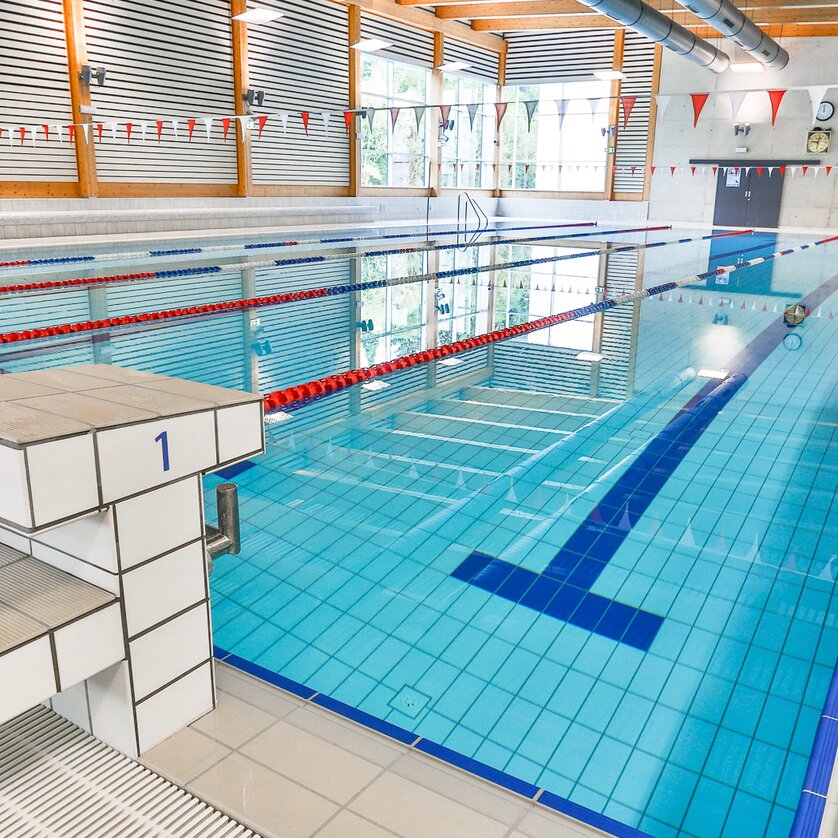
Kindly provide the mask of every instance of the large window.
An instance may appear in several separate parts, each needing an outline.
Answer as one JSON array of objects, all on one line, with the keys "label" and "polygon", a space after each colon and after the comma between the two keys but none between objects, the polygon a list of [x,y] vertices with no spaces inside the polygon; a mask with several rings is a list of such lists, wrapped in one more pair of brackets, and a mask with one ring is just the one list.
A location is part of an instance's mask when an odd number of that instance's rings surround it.
[{"label": "large window", "polygon": [[363,119],[362,184],[366,186],[423,187],[428,185],[428,164],[429,132],[437,116],[429,110],[418,126],[414,107],[428,104],[430,71],[416,66],[388,60],[376,55],[364,55],[362,62],[362,108],[401,108],[394,126],[389,110],[377,110],[371,127],[368,120]]},{"label": "large window", "polygon": [[[447,76],[444,80],[443,104],[452,106],[450,117],[454,124],[453,128],[445,132],[447,139],[442,148],[441,186],[453,188],[491,188],[493,184],[493,173],[495,129],[495,107],[497,87],[466,78]],[[476,109],[467,107],[472,104],[480,106]]]},{"label": "large window", "polygon": [[[591,256],[567,261],[548,263],[510,270],[506,269],[498,272],[495,289],[495,329],[518,325],[547,316],[587,305],[595,301],[601,257]],[[580,319],[567,322],[551,328],[529,333],[523,339],[530,343],[583,350],[590,350],[593,346],[595,314]],[[565,253],[572,254],[575,249],[531,246],[527,245],[500,245],[498,249],[498,261],[502,262],[553,257]]]},{"label": "large window", "polygon": [[[506,88],[504,99],[510,103],[501,130],[501,167],[500,182],[502,188],[584,192],[603,192],[605,187],[607,136],[602,133],[607,128],[611,86],[608,80]],[[530,126],[528,124],[526,101],[539,101]],[[566,107],[564,118],[560,120],[557,103],[564,100]]]}]

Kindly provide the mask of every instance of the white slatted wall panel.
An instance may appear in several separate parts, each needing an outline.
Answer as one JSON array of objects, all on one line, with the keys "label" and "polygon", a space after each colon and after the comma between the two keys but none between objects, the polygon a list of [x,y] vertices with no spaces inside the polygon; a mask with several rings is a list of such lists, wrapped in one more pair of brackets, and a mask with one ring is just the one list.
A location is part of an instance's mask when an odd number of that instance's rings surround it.
[{"label": "white slatted wall panel", "polygon": [[[260,7],[281,9],[286,16],[274,23],[251,27],[248,34],[250,87],[266,93],[265,112],[291,111],[286,134],[277,115],[270,117],[262,137],[253,141],[252,152],[254,182],[261,184],[283,184],[294,183],[344,185],[349,184],[349,147],[343,116],[349,102],[349,65],[347,35],[347,8],[324,0],[261,0]],[[308,137],[299,115],[302,110],[311,112]],[[322,116],[323,111],[331,113],[328,136]]]},{"label": "white slatted wall panel", "polygon": [[567,81],[592,80],[592,70],[611,69],[613,65],[614,30],[596,29],[580,29],[576,30],[533,32],[509,32],[504,36],[509,43],[507,58],[506,81],[507,85],[525,85]]},{"label": "white slatted wall panel", "polygon": [[388,48],[380,50],[374,54],[390,59],[429,68],[433,66],[433,47],[434,41],[432,33],[411,28],[402,24],[362,12],[361,33],[363,39],[372,38],[382,39],[392,45]]},{"label": "white slatted wall panel", "polygon": [[589,366],[576,360],[577,350],[546,346],[530,343],[523,339],[513,339],[496,345],[494,352],[494,372],[491,382],[492,386],[509,389],[534,391],[553,394],[564,394],[589,395],[591,382]]},{"label": "white slatted wall panel", "polygon": [[[99,109],[96,121],[131,119],[135,124],[130,146],[121,127],[116,143],[106,130],[104,142],[95,147],[100,181],[234,183],[237,179],[235,141],[223,143],[220,117],[234,113],[231,31],[229,0],[85,0],[85,14],[89,59],[93,66],[104,65],[109,72],[105,87],[92,86],[92,100]],[[207,143],[204,125],[199,120],[191,143],[187,142],[187,118],[216,117],[211,142]],[[161,145],[157,143],[154,121],[162,116],[180,119],[179,140],[174,139],[172,127],[167,121]],[[148,142],[141,144],[139,121],[149,121]]]},{"label": "white slatted wall panel", "polygon": [[[634,310],[640,303],[618,306],[602,314],[602,334],[601,351],[605,358],[600,364],[599,381],[597,396],[603,398],[625,399],[631,395],[627,391],[631,363]],[[606,285],[608,298],[635,291],[638,271],[638,252],[608,254],[606,268]]]},{"label": "white slatted wall panel", "polygon": [[[49,145],[43,142],[42,123],[72,123],[72,118],[61,0],[7,0],[0,5],[0,124],[4,129],[0,144],[0,180],[51,181],[75,182],[77,178],[75,154],[65,135],[65,143],[59,144],[53,133]],[[20,148],[18,134],[14,136],[14,147],[9,146],[9,126],[38,124],[38,147],[31,148],[31,135],[27,134],[26,147]]]},{"label": "white slatted wall panel", "polygon": [[[623,71],[627,78],[621,84],[621,95],[638,97],[629,118],[627,128],[622,129],[622,108],[617,142],[615,192],[643,193],[650,122],[650,97],[653,79],[655,44],[636,32],[626,30]],[[637,166],[634,173],[623,167]]]},{"label": "white slatted wall panel", "polygon": [[470,65],[468,69],[457,71],[457,75],[475,79],[490,84],[497,84],[499,68],[499,54],[445,38],[445,62],[464,62]]}]

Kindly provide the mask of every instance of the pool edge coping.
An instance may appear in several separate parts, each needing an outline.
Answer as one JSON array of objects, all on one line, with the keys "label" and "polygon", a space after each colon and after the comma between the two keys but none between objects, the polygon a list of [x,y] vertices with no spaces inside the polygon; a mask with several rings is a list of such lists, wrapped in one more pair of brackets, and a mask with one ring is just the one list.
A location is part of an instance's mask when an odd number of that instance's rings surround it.
[{"label": "pool edge coping", "polygon": [[460,753],[420,735],[368,713],[234,654],[213,644],[213,658],[217,661],[351,721],[410,748],[414,749],[532,802],[617,838],[652,838],[649,834],[589,808]]}]

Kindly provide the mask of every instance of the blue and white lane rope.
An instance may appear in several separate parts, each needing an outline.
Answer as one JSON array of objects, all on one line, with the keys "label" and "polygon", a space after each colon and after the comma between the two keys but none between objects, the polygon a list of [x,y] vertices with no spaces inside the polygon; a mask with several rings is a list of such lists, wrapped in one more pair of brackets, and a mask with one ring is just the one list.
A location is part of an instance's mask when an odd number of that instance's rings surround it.
[{"label": "blue and white lane rope", "polygon": [[137,324],[156,321],[251,309],[411,283],[447,279],[499,270],[519,268],[617,252],[627,252],[687,243],[742,234],[736,231],[667,241],[625,245],[601,250],[582,250],[572,253],[538,259],[531,259],[417,275],[283,293],[267,296],[122,316],[93,321],[85,321],[0,334],[0,343],[10,343]]},{"label": "blue and white lane rope", "polygon": [[728,274],[829,243],[838,241],[838,235],[779,251],[732,266],[726,266],[598,302],[516,326],[506,328],[406,356],[363,369],[353,370],[269,393],[263,395],[266,412],[301,405],[362,382],[445,357],[467,351],[595,314],[602,313],[623,304],[635,302],[717,276]]},{"label": "blue and white lane rope", "polygon": [[[102,262],[133,259],[162,258],[184,255],[214,254],[229,251],[268,249],[325,244],[349,244],[362,241],[379,241],[426,237],[428,233],[417,231],[395,234],[371,234],[359,236],[328,237],[317,239],[286,240],[255,243],[242,243],[189,248],[161,249],[155,250],[44,258],[40,259],[0,261],[0,269],[17,269],[27,267],[40,267],[69,265],[82,263],[87,264]],[[562,229],[586,227],[597,227],[597,222],[570,222],[559,224],[486,228],[480,235],[530,230]],[[461,228],[435,231],[430,234],[434,237],[461,235],[465,232],[472,234],[477,231],[465,231]]]},{"label": "blue and white lane rope", "polygon": [[[97,277],[81,277],[12,284],[0,286],[0,294],[24,294],[53,291],[63,288],[74,288],[113,283],[123,283],[227,273],[247,269],[260,269],[274,267],[287,267],[318,264],[334,261],[450,250],[458,248],[454,243],[404,248],[395,248],[368,251],[356,254],[332,253],[273,260],[255,261],[158,271],[135,272]],[[482,247],[494,245],[534,243],[538,242],[557,241],[557,236],[552,235],[540,237],[527,237],[507,239],[495,239],[474,243],[469,247]],[[653,227],[631,228],[600,231],[599,235],[613,235],[670,230],[671,226],[663,225]],[[563,236],[560,240],[568,240],[591,234],[587,232]]]}]

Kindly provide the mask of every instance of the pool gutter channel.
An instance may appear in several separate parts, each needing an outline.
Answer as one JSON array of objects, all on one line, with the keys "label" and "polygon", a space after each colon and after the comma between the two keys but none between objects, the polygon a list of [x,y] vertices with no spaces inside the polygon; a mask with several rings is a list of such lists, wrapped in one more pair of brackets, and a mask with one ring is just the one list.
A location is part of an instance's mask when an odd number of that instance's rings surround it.
[{"label": "pool gutter channel", "polygon": [[413,732],[355,708],[341,701],[263,667],[214,645],[213,656],[215,660],[312,704],[332,712],[354,723],[403,745],[513,793],[531,802],[545,807],[616,838],[652,838],[648,834],[500,770],[453,750]]}]

